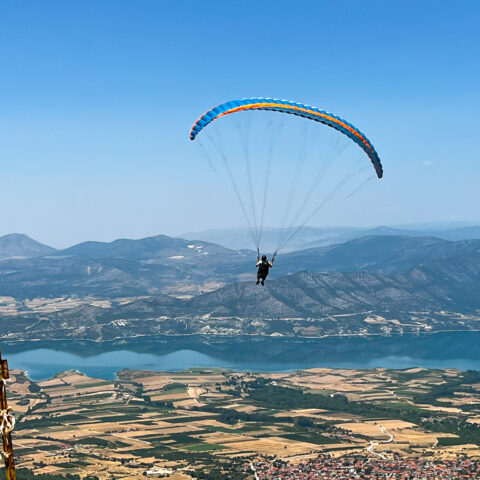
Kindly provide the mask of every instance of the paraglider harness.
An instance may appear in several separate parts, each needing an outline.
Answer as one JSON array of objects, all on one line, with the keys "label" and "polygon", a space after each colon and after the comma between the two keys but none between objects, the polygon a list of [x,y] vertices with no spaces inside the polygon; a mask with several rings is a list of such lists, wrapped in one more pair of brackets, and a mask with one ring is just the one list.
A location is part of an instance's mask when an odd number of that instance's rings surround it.
[{"label": "paraglider harness", "polygon": [[257,284],[261,281],[263,286],[263,283],[267,276],[268,276],[269,270],[273,265],[277,252],[274,253],[269,263],[267,259],[265,260],[260,261],[260,253],[258,247],[257,249],[257,264],[258,268],[257,275]]}]

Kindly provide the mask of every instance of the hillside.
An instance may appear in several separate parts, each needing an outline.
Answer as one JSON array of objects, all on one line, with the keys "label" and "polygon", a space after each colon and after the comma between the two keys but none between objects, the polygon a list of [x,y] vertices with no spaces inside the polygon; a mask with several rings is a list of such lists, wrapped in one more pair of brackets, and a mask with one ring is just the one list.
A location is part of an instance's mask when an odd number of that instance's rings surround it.
[{"label": "hillside", "polygon": [[363,270],[372,272],[391,273],[405,272],[426,261],[433,260],[443,260],[447,263],[453,259],[462,258],[478,261],[480,254],[480,240],[447,241],[432,237],[422,237],[388,236],[368,236],[353,240],[337,245],[294,252],[281,257],[281,261],[276,265],[281,275],[300,270],[323,271],[350,271]]},{"label": "hillside", "polygon": [[118,240],[110,243],[96,242],[87,242],[44,256],[37,256],[33,258],[10,258],[0,261],[0,293],[17,298],[52,297],[63,295],[94,295],[98,297],[108,297],[150,295],[171,289],[173,293],[198,294],[206,289],[210,290],[226,283],[238,280],[238,272],[245,272],[252,256],[246,252],[229,250],[221,246],[204,242],[194,242],[162,235],[138,240]]},{"label": "hillside", "polygon": [[164,235],[158,235],[153,237],[149,237],[137,240],[125,239],[119,239],[112,242],[95,242],[91,241],[81,243],[61,251],[57,253],[63,256],[67,255],[72,256],[94,258],[100,259],[105,258],[125,258],[136,260],[159,258],[189,258],[200,255],[227,255],[233,253],[232,250],[211,243],[200,241],[169,237]]},{"label": "hillside", "polygon": [[233,284],[188,300],[177,299],[166,295],[112,299],[107,302],[91,298],[77,299],[72,302],[60,299],[51,304],[46,300],[37,308],[28,301],[9,302],[8,307],[0,311],[0,326],[4,340],[47,340],[71,338],[101,341],[141,336],[190,334],[319,336],[345,334],[353,335],[432,332],[446,330],[476,330],[480,328],[480,262],[458,257],[455,261],[429,260],[407,272],[391,275],[367,272],[338,272],[324,273],[302,272],[276,280],[268,281],[266,287],[256,286],[252,281]]},{"label": "hillside", "polygon": [[50,255],[57,251],[53,248],[40,243],[23,234],[15,234],[10,234],[0,237],[0,259],[13,258],[23,258],[36,257]]}]

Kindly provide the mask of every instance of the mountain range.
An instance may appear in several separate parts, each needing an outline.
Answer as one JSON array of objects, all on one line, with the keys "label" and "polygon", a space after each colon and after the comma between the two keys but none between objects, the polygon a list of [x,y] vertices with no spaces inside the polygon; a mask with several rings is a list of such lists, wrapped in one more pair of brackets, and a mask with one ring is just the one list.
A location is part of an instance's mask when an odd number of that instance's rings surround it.
[{"label": "mountain range", "polygon": [[[86,242],[61,251],[56,251],[24,237],[18,237],[19,243],[29,247],[20,255],[0,261],[0,295],[22,298],[73,296],[92,296],[103,298],[165,294],[186,298],[220,288],[228,284],[254,279],[256,254],[247,250],[233,250],[211,243],[181,239],[160,235],[139,240],[118,240],[110,243],[96,242]],[[279,255],[269,279],[276,279],[302,271],[321,272],[354,272],[359,271],[392,275],[408,273],[418,267],[432,268],[436,264],[449,271],[463,265],[474,268],[479,262],[480,240],[447,241],[433,237],[383,236],[362,237],[341,244],[315,248]],[[22,253],[20,248],[13,248],[10,238],[9,252]],[[28,252],[47,253],[40,256],[27,257]],[[466,272],[461,270],[460,277]]]},{"label": "mountain range", "polygon": [[52,308],[48,310],[34,311],[26,301],[16,313],[0,314],[0,329],[3,341],[60,340],[68,339],[105,341],[162,335],[246,335],[302,336],[316,337],[335,335],[352,335],[408,333],[427,333],[456,330],[477,330],[480,326],[480,300],[477,294],[480,283],[479,263],[474,267],[465,264],[457,269],[447,269],[435,262],[414,269],[407,274],[389,275],[364,272],[324,273],[302,272],[269,282],[265,287],[257,286],[252,282],[243,282],[230,285],[215,291],[184,300],[160,294],[156,296],[114,299],[104,304],[87,298],[72,308]]},{"label": "mountain range", "polygon": [[[141,257],[143,251],[148,257],[157,248],[166,255],[169,246],[178,251],[178,240],[186,239],[187,245],[193,242],[204,244],[215,244],[231,250],[252,250],[252,238],[248,228],[238,227],[185,233],[179,239],[160,235],[138,240],[120,239],[109,243],[92,241],[84,242],[65,249],[58,250],[38,242],[23,234],[13,233],[0,237],[0,259],[13,258],[28,258],[53,254],[105,256],[132,256],[137,247]],[[457,222],[439,222],[428,224],[419,224],[396,226],[380,226],[372,228],[350,227],[303,227],[299,233],[282,253],[286,253],[313,248],[344,243],[360,237],[379,236],[435,237],[440,239],[454,241],[480,239],[480,225]],[[269,253],[275,251],[279,238],[287,235],[292,229],[264,228],[262,232],[262,249]]]},{"label": "mountain range", "polygon": [[[314,248],[280,255],[264,287],[254,285],[255,253],[247,250],[233,250],[211,243],[159,236],[138,240],[119,240],[110,243],[87,242],[62,251],[45,250],[46,255],[0,260],[0,323],[4,339],[29,340],[70,338],[100,340],[162,334],[286,335],[316,336],[342,334],[425,332],[461,329],[478,329],[480,316],[480,240],[450,241],[432,237],[378,235],[359,238],[340,244]],[[20,238],[33,251],[42,247]],[[53,297],[67,297],[58,302]]]}]

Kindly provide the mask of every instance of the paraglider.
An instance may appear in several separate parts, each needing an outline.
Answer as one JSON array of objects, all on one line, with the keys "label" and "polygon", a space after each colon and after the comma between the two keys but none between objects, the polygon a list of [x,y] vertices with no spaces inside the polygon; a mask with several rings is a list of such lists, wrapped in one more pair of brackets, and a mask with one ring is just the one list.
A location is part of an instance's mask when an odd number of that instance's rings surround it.
[{"label": "paraglider", "polygon": [[261,259],[259,255],[257,255],[257,261],[256,265],[257,269],[257,280],[256,285],[262,284],[260,285],[264,286],[264,283],[269,273],[270,268],[273,268],[273,264],[275,259],[274,257],[269,261],[267,260],[267,256],[263,255]]},{"label": "paraglider", "polygon": [[[213,152],[219,155],[220,163],[224,165],[242,214],[249,229],[257,251],[257,284],[263,285],[278,252],[286,246],[325,205],[332,204],[332,198],[348,199],[371,181],[371,173],[365,181],[359,174],[365,170],[364,156],[355,164],[348,168],[342,159],[343,175],[333,175],[331,179],[325,180],[334,160],[340,157],[352,142],[360,147],[370,160],[377,178],[383,178],[383,169],[381,161],[372,143],[359,129],[342,118],[319,108],[291,101],[267,98],[250,98],[223,103],[208,111],[197,120],[190,130],[190,138],[192,142],[208,126],[219,119],[241,112],[265,111],[282,113],[316,122],[329,127],[341,133],[346,145],[328,154],[323,166],[316,147],[311,149],[316,157],[312,165],[319,170],[306,175],[306,181],[300,178],[305,169],[306,159],[308,155],[306,146],[301,144],[301,138],[294,137],[291,143],[294,147],[293,153],[279,146],[278,155],[274,155],[274,149],[290,130],[281,132],[283,124],[278,128],[272,130],[277,136],[271,135],[270,143],[266,148],[265,174],[261,175],[255,174],[260,168],[260,154],[251,137],[258,129],[251,129],[249,123],[245,127],[232,115],[240,147],[235,149],[230,156],[225,149],[236,143],[224,138],[217,129],[206,133],[206,138],[214,145]],[[276,183],[278,199],[285,200],[283,219],[275,249],[269,262],[265,254],[260,261],[260,246],[274,156],[279,158],[280,167],[285,167],[293,156],[297,160],[292,163],[292,172],[283,172]],[[203,153],[213,170],[217,172],[210,157],[210,150],[200,144]],[[234,167],[245,166],[243,175],[235,174]],[[309,126],[303,126],[304,138],[308,137]],[[299,199],[295,205],[294,198],[295,189],[299,191]],[[248,188],[242,189],[240,177],[244,178]],[[260,137],[263,143],[268,143],[269,134]],[[288,180],[292,183],[290,188],[281,184]],[[313,126],[310,130],[316,135],[319,129]],[[319,181],[324,181],[325,185],[320,188]],[[313,182],[309,188],[305,185],[309,181]],[[251,201],[245,201],[244,196],[249,196]],[[258,187],[252,183],[258,178]],[[274,213],[277,214],[280,209],[276,206]],[[318,193],[323,194],[323,198],[318,198]],[[213,131],[218,136],[213,139]],[[336,138],[337,148],[340,141]],[[272,119],[267,125],[273,125]],[[243,154],[243,161],[238,161]]]}]

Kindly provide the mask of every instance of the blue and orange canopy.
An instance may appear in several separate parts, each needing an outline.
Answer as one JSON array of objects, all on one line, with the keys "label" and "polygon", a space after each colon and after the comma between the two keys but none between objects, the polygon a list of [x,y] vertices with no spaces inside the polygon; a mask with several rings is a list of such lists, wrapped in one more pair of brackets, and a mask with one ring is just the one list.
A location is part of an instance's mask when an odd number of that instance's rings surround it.
[{"label": "blue and orange canopy", "polygon": [[378,178],[382,178],[383,174],[383,170],[380,159],[375,149],[366,136],[355,127],[344,119],[315,107],[310,106],[290,101],[266,98],[253,98],[249,99],[235,100],[220,105],[212,109],[200,117],[193,126],[190,133],[190,139],[193,140],[203,128],[215,120],[226,115],[241,111],[252,110],[267,110],[296,115],[319,122],[336,129],[348,137],[356,143],[363,149],[370,159],[375,169]]}]

